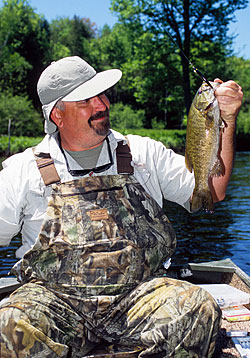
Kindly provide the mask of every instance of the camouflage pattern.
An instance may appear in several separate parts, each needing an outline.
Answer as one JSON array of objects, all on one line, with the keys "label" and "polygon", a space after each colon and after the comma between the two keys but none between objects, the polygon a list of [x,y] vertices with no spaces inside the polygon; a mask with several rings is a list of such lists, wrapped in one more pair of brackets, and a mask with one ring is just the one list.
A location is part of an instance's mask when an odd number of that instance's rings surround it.
[{"label": "camouflage pattern", "polygon": [[[106,310],[106,306],[112,298],[108,296],[95,296],[82,299],[82,313],[72,307],[73,297],[70,305],[38,282],[25,284],[14,293],[9,300],[0,309],[0,358],[7,358],[72,357],[76,358],[102,352],[106,352],[105,358],[152,357],[166,357],[182,358],[186,357],[205,358],[212,357],[215,345],[216,335],[220,320],[220,309],[210,295],[199,287],[183,281],[162,277],[149,280],[140,284],[115,304],[111,305]],[[92,320],[82,318],[89,307],[89,300],[95,308]]]},{"label": "camouflage pattern", "polygon": [[126,291],[154,273],[174,252],[176,243],[175,234],[170,222],[159,206],[131,176],[125,175],[116,175],[112,176],[90,177],[54,186],[46,217],[42,226],[39,238],[35,245],[24,257],[22,267],[22,280],[38,279],[44,281],[50,287],[66,285],[80,290],[80,294],[106,294],[108,289],[109,294]]},{"label": "camouflage pattern", "polygon": [[189,283],[165,277],[153,277],[158,268],[174,252],[176,241],[173,229],[167,218],[156,203],[132,177],[124,175],[102,177],[90,177],[54,186],[45,219],[38,239],[35,245],[24,257],[21,267],[21,274],[25,284],[13,293],[9,300],[0,307],[0,358],[49,357],[82,357],[101,349],[109,358],[116,357],[187,357],[203,358],[212,356],[220,318],[220,310],[211,296],[200,288]]}]

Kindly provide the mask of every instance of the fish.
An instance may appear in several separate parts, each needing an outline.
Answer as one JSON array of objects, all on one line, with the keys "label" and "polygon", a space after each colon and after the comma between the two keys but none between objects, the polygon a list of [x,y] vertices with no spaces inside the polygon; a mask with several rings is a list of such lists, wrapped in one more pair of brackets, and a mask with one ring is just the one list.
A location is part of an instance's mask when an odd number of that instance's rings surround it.
[{"label": "fish", "polygon": [[189,111],[187,123],[185,153],[185,163],[187,168],[191,173],[194,172],[195,184],[191,202],[191,211],[195,212],[200,210],[204,210],[209,213],[214,213],[214,204],[209,184],[210,177],[223,175],[224,171],[224,167],[218,154],[220,145],[220,134],[223,123],[220,113],[219,105],[215,95],[215,91],[219,84],[215,82],[210,82],[211,86],[204,82],[198,90],[194,98]]}]

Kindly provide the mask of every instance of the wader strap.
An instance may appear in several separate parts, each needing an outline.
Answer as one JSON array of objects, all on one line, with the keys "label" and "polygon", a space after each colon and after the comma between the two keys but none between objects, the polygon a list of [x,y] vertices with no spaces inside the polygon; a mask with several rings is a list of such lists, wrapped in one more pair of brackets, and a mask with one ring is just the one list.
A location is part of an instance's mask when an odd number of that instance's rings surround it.
[{"label": "wader strap", "polygon": [[130,150],[129,144],[123,145],[123,142],[119,140],[118,145],[116,150],[117,164],[117,170],[118,174],[123,173],[133,174],[134,173],[134,169],[131,164],[132,158],[132,156]]},{"label": "wader strap", "polygon": [[[51,184],[60,182],[60,178],[55,167],[54,162],[49,153],[40,153],[36,154],[34,153],[38,169],[39,169],[40,173],[45,184],[47,186]],[[33,148],[33,153],[35,149],[36,148]]]},{"label": "wader strap", "polygon": [[[37,163],[37,166],[41,174],[43,180],[46,186],[51,184],[60,182],[60,178],[55,167],[54,162],[49,153],[40,153],[36,154],[34,153],[35,158]],[[125,146],[121,140],[118,144],[116,151],[117,161],[117,170],[118,174],[125,173],[130,174],[134,174],[134,169],[131,164],[132,158],[129,145],[127,143]],[[33,152],[36,150],[33,148]]]}]

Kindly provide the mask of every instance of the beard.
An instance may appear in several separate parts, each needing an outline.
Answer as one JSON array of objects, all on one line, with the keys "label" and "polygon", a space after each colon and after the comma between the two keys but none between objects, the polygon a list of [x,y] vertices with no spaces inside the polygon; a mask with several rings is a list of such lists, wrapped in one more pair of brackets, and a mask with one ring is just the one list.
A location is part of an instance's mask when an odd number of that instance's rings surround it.
[{"label": "beard", "polygon": [[[110,127],[109,114],[109,110],[107,107],[105,111],[100,111],[96,113],[88,119],[88,123],[91,129],[92,128],[95,132],[96,134],[101,136],[105,136],[108,134]],[[103,118],[103,121],[96,123],[93,121],[96,119],[100,119],[98,118]]]}]

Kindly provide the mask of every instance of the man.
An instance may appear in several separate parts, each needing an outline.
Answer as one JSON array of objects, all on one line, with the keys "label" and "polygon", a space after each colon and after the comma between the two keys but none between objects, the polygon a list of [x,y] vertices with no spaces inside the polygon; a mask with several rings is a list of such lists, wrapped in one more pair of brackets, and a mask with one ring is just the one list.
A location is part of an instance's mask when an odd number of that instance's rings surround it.
[{"label": "man", "polygon": [[[1,357],[82,357],[100,346],[105,346],[109,354],[120,352],[121,356],[176,357],[184,354],[191,357],[212,357],[220,316],[219,309],[211,296],[201,289],[188,283],[163,277],[154,277],[155,272],[173,254],[175,246],[175,236],[170,223],[161,210],[163,198],[174,201],[188,209],[194,186],[194,178],[185,167],[184,158],[165,148],[161,143],[145,138],[130,135],[126,138],[119,133],[109,129],[109,115],[110,103],[104,92],[121,79],[121,72],[115,69],[98,73],[80,57],[68,57],[53,63],[44,70],[38,82],[38,93],[43,106],[46,137],[34,150],[29,149],[8,159],[0,176],[1,197],[0,210],[0,245],[7,245],[13,236],[21,230],[23,243],[17,251],[17,257],[23,258],[15,270],[24,283],[0,308]],[[233,142],[236,118],[241,104],[242,94],[241,88],[233,81],[223,82],[217,79],[221,84],[216,93],[226,125],[222,135],[221,157],[225,167],[225,176],[212,180],[211,187],[214,201],[223,200],[231,173],[234,153]]]}]

